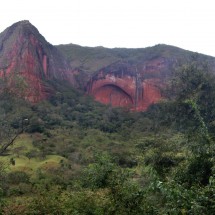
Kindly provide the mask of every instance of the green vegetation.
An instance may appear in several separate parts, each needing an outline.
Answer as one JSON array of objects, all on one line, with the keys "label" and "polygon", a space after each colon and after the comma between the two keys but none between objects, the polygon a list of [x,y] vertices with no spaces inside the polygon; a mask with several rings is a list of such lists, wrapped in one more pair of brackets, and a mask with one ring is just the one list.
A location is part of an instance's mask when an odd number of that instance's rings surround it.
[{"label": "green vegetation", "polygon": [[152,47],[144,48],[135,48],[131,49],[121,48],[115,48],[111,49],[102,47],[83,47],[78,45],[72,44],[66,45],[60,45],[56,46],[64,55],[68,60],[73,68],[75,68],[85,72],[85,75],[93,74],[95,72],[99,70],[116,62],[123,61],[138,65],[140,63],[158,58],[163,58],[173,60],[173,61],[177,59],[179,65],[188,63],[191,60],[196,60],[207,63],[209,65],[213,64],[213,58],[209,56],[204,55],[191,52],[172,46],[161,44]]},{"label": "green vegetation", "polygon": [[[148,111],[140,113],[131,113],[125,110],[102,105],[93,101],[93,99],[63,84],[53,83],[57,92],[50,100],[33,105],[21,100],[6,92],[1,93],[0,118],[5,119],[1,123],[1,146],[14,137],[22,127],[23,131],[0,157],[0,214],[81,214],[123,214],[209,214],[213,214],[215,207],[215,180],[214,175],[215,163],[214,159],[215,91],[215,78],[206,68],[196,64],[192,64],[175,73],[166,90],[167,100],[151,106]],[[27,123],[23,125],[23,119],[28,119]]]}]

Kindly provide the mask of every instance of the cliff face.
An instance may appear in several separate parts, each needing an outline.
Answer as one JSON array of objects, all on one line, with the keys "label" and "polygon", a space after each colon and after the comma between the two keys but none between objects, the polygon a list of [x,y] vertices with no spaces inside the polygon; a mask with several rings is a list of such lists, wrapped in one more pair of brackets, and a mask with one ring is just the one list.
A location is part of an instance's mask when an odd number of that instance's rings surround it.
[{"label": "cliff face", "polygon": [[105,104],[109,104],[115,107],[124,107],[133,111],[144,111],[152,104],[156,103],[161,100],[164,96],[162,93],[164,87],[174,71],[182,65],[189,63],[193,60],[201,64],[207,64],[212,72],[215,71],[215,59],[212,57],[195,53],[171,46],[165,45],[158,45],[151,47],[140,49],[129,49],[121,48],[109,49],[102,47],[97,47],[93,48],[89,47],[83,47],[76,45],[70,44],[57,46],[61,51],[70,63],[71,67],[78,69],[77,78],[78,82],[87,93],[92,96],[98,101]]},{"label": "cliff face", "polygon": [[121,48],[109,49],[101,47],[92,48],[88,47],[83,47],[71,44],[58,46],[58,47],[65,55],[71,66],[77,65],[75,66],[81,71],[77,76],[82,83],[82,86],[86,88],[87,93],[93,96],[98,101],[105,104],[109,104],[115,107],[124,107],[133,111],[144,111],[152,104],[159,102],[164,96],[162,92],[168,80],[177,69],[184,64],[188,64],[193,61],[202,65],[207,65],[210,69],[211,72],[215,73],[215,59],[212,57],[184,50],[176,47],[165,45],[158,45],[151,47],[140,49],[127,49]]},{"label": "cliff face", "polygon": [[18,80],[22,79],[22,83],[24,83],[25,87],[23,95],[25,98],[32,102],[37,102],[47,98],[53,91],[52,87],[48,83],[47,81],[52,80],[67,80],[74,85],[75,81],[72,70],[62,55],[57,48],[48,43],[43,36],[39,33],[37,29],[27,21],[22,21],[12,25],[11,27],[7,28],[4,32],[0,34],[0,77],[6,80],[11,90],[13,90],[13,86]]},{"label": "cliff face", "polygon": [[215,71],[215,58],[191,52],[175,47],[164,45],[155,45],[157,46],[141,49],[126,49],[122,48],[109,49],[102,47],[90,48],[71,44],[67,45],[53,46],[46,41],[36,28],[27,21],[22,21],[12,25],[0,34],[0,77],[10,90],[34,103],[46,99],[56,91],[53,82],[66,82],[79,89],[84,90],[87,94],[91,95],[98,101],[105,104],[109,104],[115,107],[124,107],[133,111],[144,111],[152,104],[156,103],[163,98],[162,90],[174,69],[178,68],[180,65],[188,63],[192,60],[207,64],[211,71]]},{"label": "cliff face", "polygon": [[147,109],[150,105],[156,103],[162,99],[161,89],[165,83],[166,78],[169,72],[168,67],[175,62],[170,62],[162,58],[158,58],[153,60],[137,64],[130,64],[127,62],[119,62],[107,67],[102,69],[95,75],[92,78],[88,83],[87,92],[91,95],[98,101],[105,104],[109,104],[115,107],[124,107],[133,111],[143,111]]}]

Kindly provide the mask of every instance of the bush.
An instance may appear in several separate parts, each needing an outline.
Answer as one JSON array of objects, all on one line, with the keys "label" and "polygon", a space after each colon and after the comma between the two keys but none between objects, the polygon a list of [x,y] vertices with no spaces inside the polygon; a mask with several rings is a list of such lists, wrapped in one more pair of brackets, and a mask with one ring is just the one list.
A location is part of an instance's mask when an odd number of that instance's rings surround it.
[{"label": "bush", "polygon": [[176,175],[176,180],[180,183],[182,183],[190,187],[195,184],[203,186],[207,185],[209,182],[210,176],[212,175],[212,171],[213,163],[209,158],[208,155],[207,155],[201,154],[203,155],[196,156],[191,159],[188,163],[186,168],[178,171]]},{"label": "bush", "polygon": [[11,184],[28,183],[29,183],[30,176],[26,173],[21,171],[13,171],[15,172],[10,172],[7,176],[8,182]]}]

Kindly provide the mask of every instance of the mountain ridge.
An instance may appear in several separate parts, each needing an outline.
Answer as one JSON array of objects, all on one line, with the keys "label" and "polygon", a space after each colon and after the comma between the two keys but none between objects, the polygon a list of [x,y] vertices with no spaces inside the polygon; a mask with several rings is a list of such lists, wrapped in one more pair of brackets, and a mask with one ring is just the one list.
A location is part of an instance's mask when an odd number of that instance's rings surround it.
[{"label": "mountain ridge", "polygon": [[97,101],[114,106],[128,107],[131,110],[142,111],[146,110],[151,104],[156,103],[163,98],[162,92],[161,92],[168,78],[170,78],[174,71],[183,65],[195,61],[206,64],[210,67],[211,71],[215,73],[215,61],[213,57],[189,51],[176,47],[162,44],[151,47],[134,49],[118,48],[111,49],[102,47],[82,47],[78,45],[69,44],[57,46],[70,63],[71,67],[76,68],[80,70],[79,76],[82,83],[85,82],[85,90],[97,100]]},{"label": "mountain ridge", "polygon": [[185,50],[177,47],[161,44],[145,48],[113,48],[113,49],[102,47],[83,47],[75,44],[59,45],[55,46],[51,45],[29,21],[25,20],[13,24],[0,34],[0,77],[5,80],[9,78],[8,82],[12,90],[17,75],[23,79],[27,86],[23,97],[32,102],[38,102],[48,98],[56,91],[49,81],[63,82],[65,81],[70,85],[85,92],[93,97],[98,101],[105,104],[109,104],[115,107],[124,107],[131,110],[138,111],[144,111],[152,104],[156,103],[163,98],[162,89],[166,82],[177,68],[192,61],[197,61],[208,65],[211,71],[215,74],[215,58],[213,57]]}]

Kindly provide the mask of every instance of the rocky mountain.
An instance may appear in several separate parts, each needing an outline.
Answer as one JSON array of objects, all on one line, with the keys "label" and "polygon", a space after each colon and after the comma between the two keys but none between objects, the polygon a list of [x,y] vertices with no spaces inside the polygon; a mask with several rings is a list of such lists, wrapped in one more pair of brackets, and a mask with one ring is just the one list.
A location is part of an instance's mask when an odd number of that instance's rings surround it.
[{"label": "rocky mountain", "polygon": [[130,49],[120,48],[110,49],[102,47],[83,47],[73,44],[54,46],[47,42],[35,27],[28,21],[22,21],[14,24],[0,34],[0,76],[4,83],[8,85],[11,90],[16,89],[15,86],[18,81],[23,88],[24,92],[23,96],[31,102],[37,102],[47,98],[55,92],[53,82],[65,81],[74,87],[83,90],[88,94],[93,96],[97,101],[117,107],[118,106],[125,107],[134,111],[142,111],[147,109],[150,105],[159,101],[163,98],[162,90],[168,78],[172,75],[173,71],[182,65],[194,60],[208,65],[211,71],[215,71],[215,58],[200,54],[187,51],[176,47],[164,45],[157,45],[153,47],[138,49]]},{"label": "rocky mountain", "polygon": [[59,45],[58,48],[65,56],[70,63],[71,67],[76,68],[79,72],[76,79],[85,91],[94,97],[97,101],[114,106],[126,107],[134,111],[142,111],[147,109],[150,105],[159,101],[163,98],[162,90],[174,71],[183,65],[195,61],[201,64],[208,65],[211,71],[215,73],[215,58],[208,56],[184,50],[176,47],[164,45],[157,45],[153,47],[138,49],[129,49],[121,48],[109,49],[102,47],[94,47],[96,48],[84,47],[71,44],[69,45]]},{"label": "rocky mountain", "polygon": [[42,100],[48,98],[51,93],[53,93],[53,88],[48,81],[55,80],[66,80],[75,86],[75,80],[70,66],[67,62],[64,57],[57,48],[48,43],[45,39],[33,25],[28,21],[22,21],[16,23],[9,27],[3,32],[0,35],[0,75],[7,83],[13,91],[14,86],[18,80],[22,79],[22,85],[25,85],[24,94],[23,96],[32,102],[37,102]]}]

